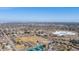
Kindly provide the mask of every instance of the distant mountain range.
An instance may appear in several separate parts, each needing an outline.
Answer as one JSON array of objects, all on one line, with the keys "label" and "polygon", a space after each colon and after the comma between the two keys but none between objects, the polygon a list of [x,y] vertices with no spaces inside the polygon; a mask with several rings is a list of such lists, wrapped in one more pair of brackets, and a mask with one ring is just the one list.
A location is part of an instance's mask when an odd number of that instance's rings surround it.
[{"label": "distant mountain range", "polygon": [[19,24],[32,25],[55,25],[53,24],[60,25],[79,25],[79,22],[9,22],[7,23],[0,23],[3,24],[7,25],[10,24],[10,25],[17,24],[15,25]]}]

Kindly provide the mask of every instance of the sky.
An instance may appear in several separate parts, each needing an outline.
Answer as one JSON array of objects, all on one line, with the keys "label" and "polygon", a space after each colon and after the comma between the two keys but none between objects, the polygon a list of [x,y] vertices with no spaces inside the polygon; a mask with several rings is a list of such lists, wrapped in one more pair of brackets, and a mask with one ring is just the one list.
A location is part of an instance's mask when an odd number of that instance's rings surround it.
[{"label": "sky", "polygon": [[8,22],[79,22],[79,8],[74,7],[70,8],[72,7],[0,7],[0,21],[1,23]]}]

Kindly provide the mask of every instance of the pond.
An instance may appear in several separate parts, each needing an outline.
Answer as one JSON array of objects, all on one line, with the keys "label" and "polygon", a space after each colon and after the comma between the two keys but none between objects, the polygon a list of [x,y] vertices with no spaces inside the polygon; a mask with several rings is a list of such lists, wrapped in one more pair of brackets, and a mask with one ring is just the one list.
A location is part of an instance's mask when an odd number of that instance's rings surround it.
[{"label": "pond", "polygon": [[31,48],[28,48],[27,51],[44,51],[45,47],[45,45],[41,44],[39,44]]}]

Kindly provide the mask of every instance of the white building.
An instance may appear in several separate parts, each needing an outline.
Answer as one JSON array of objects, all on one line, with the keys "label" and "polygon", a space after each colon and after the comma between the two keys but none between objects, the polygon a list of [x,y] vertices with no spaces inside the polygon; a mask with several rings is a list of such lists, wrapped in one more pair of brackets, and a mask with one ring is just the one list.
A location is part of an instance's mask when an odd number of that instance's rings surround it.
[{"label": "white building", "polygon": [[76,35],[76,33],[75,32],[65,31],[54,31],[56,32],[51,32],[54,34],[58,36],[62,36],[71,35]]}]

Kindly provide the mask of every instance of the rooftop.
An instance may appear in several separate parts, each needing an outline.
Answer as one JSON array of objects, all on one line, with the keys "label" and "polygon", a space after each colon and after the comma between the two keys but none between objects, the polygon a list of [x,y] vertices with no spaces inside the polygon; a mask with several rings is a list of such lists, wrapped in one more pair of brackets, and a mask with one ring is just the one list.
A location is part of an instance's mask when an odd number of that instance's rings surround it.
[{"label": "rooftop", "polygon": [[76,35],[76,33],[75,32],[67,31],[54,31],[56,32],[51,32],[54,34],[60,36],[62,36],[65,35],[63,36],[68,35]]}]

